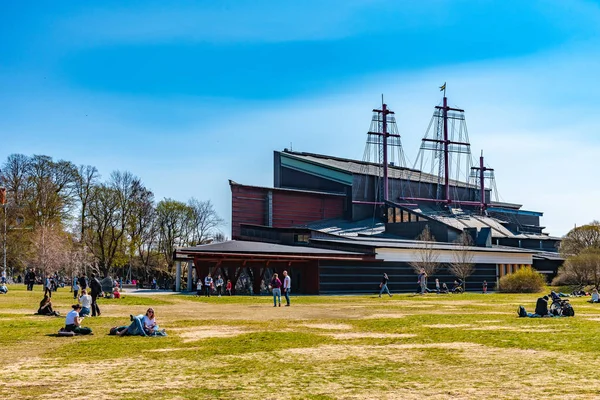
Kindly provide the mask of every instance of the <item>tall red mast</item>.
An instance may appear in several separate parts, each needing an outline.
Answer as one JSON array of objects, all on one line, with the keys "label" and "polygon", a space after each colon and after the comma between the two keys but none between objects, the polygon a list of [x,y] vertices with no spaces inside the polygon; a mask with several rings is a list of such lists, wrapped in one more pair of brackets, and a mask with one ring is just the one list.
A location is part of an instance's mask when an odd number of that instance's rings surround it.
[{"label": "tall red mast", "polygon": [[449,169],[449,149],[448,128],[448,113],[447,98],[445,95],[445,84],[444,86],[443,111],[443,129],[444,159],[444,191],[445,195],[444,199],[447,204],[451,202],[450,198],[449,177],[450,174]]},{"label": "tall red mast", "polygon": [[385,103],[382,103],[381,109],[373,109],[373,112],[377,113],[377,118],[379,122],[380,128],[378,132],[369,131],[367,134],[381,136],[381,142],[382,144],[379,151],[381,159],[381,163],[383,168],[382,199],[384,202],[389,200],[389,184],[388,180],[389,174],[388,167],[389,169],[388,152],[388,139],[391,137],[401,137],[397,134],[391,134],[388,129],[388,115],[394,114]]}]

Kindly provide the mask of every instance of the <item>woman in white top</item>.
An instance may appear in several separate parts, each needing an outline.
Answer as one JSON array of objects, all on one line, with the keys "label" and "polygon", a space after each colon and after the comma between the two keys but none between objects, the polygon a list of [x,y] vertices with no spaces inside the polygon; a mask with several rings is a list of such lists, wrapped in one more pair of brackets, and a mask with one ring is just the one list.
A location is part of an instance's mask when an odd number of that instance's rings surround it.
[{"label": "woman in white top", "polygon": [[82,308],[80,314],[83,316],[89,316],[91,312],[92,296],[88,295],[86,289],[82,290],[82,294],[79,299]]},{"label": "woman in white top", "polygon": [[73,332],[77,334],[84,335],[91,334],[92,332],[91,328],[82,327],[81,323],[83,319],[79,314],[79,313],[82,308],[80,304],[76,304],[72,306],[73,310],[68,313],[66,317],[64,330],[68,332]]},{"label": "woman in white top", "polygon": [[148,334],[152,333],[152,331],[157,330],[158,330],[158,327],[155,320],[155,314],[153,308],[149,308],[146,313],[143,319],[143,323],[144,331]]}]

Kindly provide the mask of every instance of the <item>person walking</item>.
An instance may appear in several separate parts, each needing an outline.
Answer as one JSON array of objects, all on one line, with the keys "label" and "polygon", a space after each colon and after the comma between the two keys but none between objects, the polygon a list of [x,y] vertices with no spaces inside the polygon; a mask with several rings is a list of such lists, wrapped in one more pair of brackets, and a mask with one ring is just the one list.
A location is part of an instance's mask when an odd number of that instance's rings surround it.
[{"label": "person walking", "polygon": [[486,294],[487,293],[487,289],[488,285],[486,280],[484,280],[483,283],[483,294]]},{"label": "person walking", "polygon": [[79,289],[78,280],[76,279],[74,279],[72,284],[73,298],[75,300],[79,299],[78,298]]},{"label": "person walking", "polygon": [[228,280],[226,286],[226,291],[230,297],[232,294],[232,285],[231,280]]},{"label": "person walking", "polygon": [[380,288],[379,297],[381,298],[382,293],[385,291],[386,291],[390,298],[392,295],[389,290],[387,284],[389,280],[389,278],[386,273],[383,273],[383,277],[381,282],[380,284]]},{"label": "person walking", "polygon": [[283,271],[283,275],[284,279],[283,284],[283,291],[286,301],[286,306],[290,306],[290,301],[291,283],[291,279],[287,271]]},{"label": "person walking", "polygon": [[30,276],[29,280],[28,289],[29,291],[33,291],[34,284],[36,283],[36,276],[35,271],[33,268],[30,272]]},{"label": "person walking", "polygon": [[438,278],[435,279],[436,293],[439,294],[440,294],[440,283]]},{"label": "person walking", "polygon": [[210,291],[213,283],[213,280],[210,273],[205,277],[205,283],[204,281],[205,289],[205,297],[210,297],[211,295]]},{"label": "person walking", "polygon": [[220,274],[218,276],[215,283],[216,289],[217,289],[218,297],[221,297],[222,294],[223,280]]},{"label": "person walking", "polygon": [[424,295],[427,291],[427,275],[424,269],[421,269],[421,272],[419,276],[420,288],[420,294]]},{"label": "person walking", "polygon": [[49,276],[46,276],[45,280],[44,289],[44,293],[45,297],[47,294],[50,298],[52,294],[52,284],[51,280]]},{"label": "person walking", "polygon": [[90,285],[92,301],[92,317],[99,316],[101,315],[101,313],[97,303],[97,297],[101,295],[102,291],[101,285],[99,281],[93,273],[92,275]]},{"label": "person walking", "polygon": [[277,303],[281,307],[281,288],[282,284],[278,277],[278,273],[274,273],[270,283],[270,286],[272,290],[273,295],[274,307],[277,307]]},{"label": "person walking", "polygon": [[85,274],[84,274],[79,277],[79,285],[81,290],[87,290],[87,278]]}]

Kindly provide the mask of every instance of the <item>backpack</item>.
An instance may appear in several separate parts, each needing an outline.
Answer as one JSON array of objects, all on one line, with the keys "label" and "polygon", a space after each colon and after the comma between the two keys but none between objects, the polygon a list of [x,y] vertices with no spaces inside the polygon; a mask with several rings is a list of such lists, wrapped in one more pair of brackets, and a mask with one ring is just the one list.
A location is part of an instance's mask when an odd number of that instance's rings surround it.
[{"label": "backpack", "polygon": [[523,306],[519,306],[518,311],[518,316],[521,317],[527,317],[527,313],[524,307]]}]

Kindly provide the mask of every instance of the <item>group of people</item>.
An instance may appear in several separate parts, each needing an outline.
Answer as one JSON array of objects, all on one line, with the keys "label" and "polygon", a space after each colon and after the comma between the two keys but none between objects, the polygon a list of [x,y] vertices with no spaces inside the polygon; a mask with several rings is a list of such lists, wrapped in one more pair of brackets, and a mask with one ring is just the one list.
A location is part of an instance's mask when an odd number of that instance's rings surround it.
[{"label": "group of people", "polygon": [[[90,314],[90,311],[93,317],[102,315],[100,309],[97,303],[97,298],[102,296],[103,293],[101,284],[95,274],[91,274],[91,279],[88,280],[87,276],[84,274],[79,277],[74,279],[72,289],[73,289],[74,299],[78,299],[82,307],[82,311],[86,316]],[[82,295],[78,297],[80,289]],[[88,294],[88,286],[89,288],[89,294]]]},{"label": "group of people", "polygon": [[[523,306],[519,306],[518,311],[519,318],[520,317],[538,318],[543,317],[563,317],[561,316],[571,317],[575,315],[574,310],[569,302],[570,300],[561,298],[560,294],[553,291],[548,295],[543,296],[537,299],[534,313],[528,313]],[[548,307],[549,300],[553,303]]]},{"label": "group of people", "polygon": [[[214,280],[209,272],[204,279],[198,278],[196,284],[196,296],[198,297],[202,295],[203,291],[203,281],[204,283],[204,293],[205,297],[211,297],[211,293],[215,290],[219,298],[223,293],[223,287],[224,281],[220,274]],[[232,285],[231,280],[227,280],[225,288],[225,293],[231,296],[232,294]]]},{"label": "group of people", "polygon": [[[140,315],[136,316],[130,315],[131,325],[118,326],[111,328],[109,334],[121,336],[166,336],[166,330],[160,329],[156,321],[154,309],[150,307],[144,315]],[[91,328],[82,326],[82,323],[85,317],[82,312],[83,307],[80,303],[72,305],[71,311],[66,315],[65,326],[60,332],[67,332],[78,335],[88,335],[93,333]]]},{"label": "group of people", "polygon": [[[452,288],[450,289],[445,282],[440,283],[438,278],[435,279],[435,291],[428,289],[428,280],[427,282],[428,275],[425,270],[426,269],[421,269],[418,275],[417,280],[417,294],[424,294],[434,292],[438,294],[446,294],[450,293],[459,294],[464,292],[464,282],[460,279],[456,279],[454,280]],[[487,293],[487,283],[484,279],[482,289],[483,294]]]},{"label": "group of people", "polygon": [[291,305],[290,299],[291,287],[291,278],[288,273],[285,269],[283,272],[283,283],[279,278],[277,273],[274,273],[271,279],[269,287],[272,291],[273,297],[274,307],[281,306],[281,300],[282,290],[286,300],[286,307]]},{"label": "group of people", "polygon": [[[424,269],[421,269],[417,278],[417,294],[425,294],[434,292],[438,294],[459,293],[463,293],[464,291],[463,282],[459,279],[455,279],[452,289],[449,289],[446,283],[440,283],[439,279],[435,278],[435,290],[428,289],[427,278],[428,276]],[[382,279],[379,285],[379,297],[381,298],[382,294],[386,293],[391,297],[392,295],[388,287],[389,278],[387,273],[383,273]],[[487,281],[483,280],[482,291],[486,295],[488,287]]]}]

